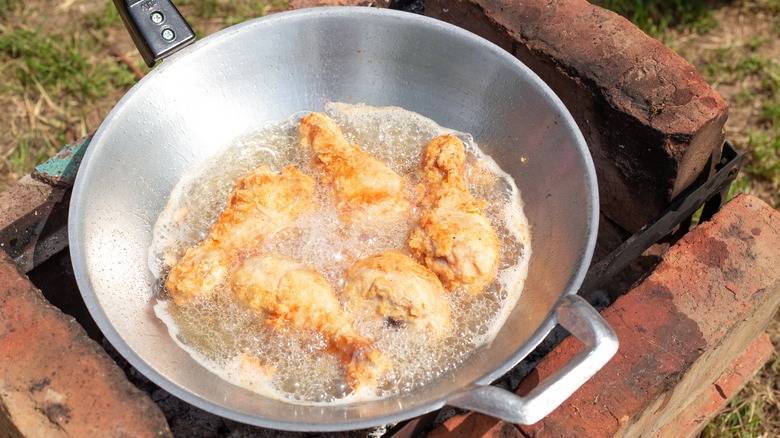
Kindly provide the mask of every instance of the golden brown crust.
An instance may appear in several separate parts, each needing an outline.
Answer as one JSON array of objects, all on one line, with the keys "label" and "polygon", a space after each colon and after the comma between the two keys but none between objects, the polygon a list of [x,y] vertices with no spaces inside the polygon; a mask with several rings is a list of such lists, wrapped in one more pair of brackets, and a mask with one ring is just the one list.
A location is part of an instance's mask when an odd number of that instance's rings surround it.
[{"label": "golden brown crust", "polygon": [[324,114],[312,113],[301,120],[299,131],[301,145],[313,151],[323,169],[323,181],[332,187],[339,202],[339,210],[343,221],[359,223],[368,220],[394,220],[407,214],[410,209],[410,202],[404,197],[406,181],[390,168],[357,145],[350,145],[344,137],[342,131],[334,121]]},{"label": "golden brown crust", "polygon": [[184,255],[172,268],[164,284],[177,305],[184,306],[210,296],[225,282],[238,254],[260,243],[267,236],[290,225],[305,212],[311,209],[314,190],[314,180],[291,165],[280,173],[272,172],[267,166],[263,166],[239,178],[228,196],[226,207],[211,229],[209,236],[197,246],[188,249]]},{"label": "golden brown crust", "polygon": [[480,294],[496,277],[499,263],[500,243],[498,236],[484,213],[487,203],[483,200],[475,199],[469,192],[464,179],[465,171],[465,147],[459,138],[449,135],[444,135],[435,138],[429,142],[425,149],[422,161],[424,176],[423,187],[418,191],[422,193],[421,206],[423,213],[416,228],[412,232],[408,241],[408,248],[413,257],[436,274],[445,286],[450,290],[461,287],[473,294]]},{"label": "golden brown crust", "polygon": [[329,350],[339,355],[346,368],[346,378],[351,387],[357,389],[361,387],[376,387],[381,379],[392,367],[389,359],[368,339],[358,333],[352,325],[352,316],[341,308],[341,304],[325,278],[311,268],[285,256],[270,254],[263,254],[246,259],[236,271],[231,281],[231,288],[236,297],[256,313],[264,317],[267,324],[276,329],[288,323],[298,328],[315,330],[322,334],[329,346]]},{"label": "golden brown crust", "polygon": [[402,322],[421,332],[431,333],[435,338],[439,338],[447,332],[451,326],[449,304],[444,295],[444,289],[440,281],[430,270],[399,251],[390,250],[357,261],[349,269],[346,278],[346,284],[342,294],[347,300],[348,310],[355,312],[367,312]]}]

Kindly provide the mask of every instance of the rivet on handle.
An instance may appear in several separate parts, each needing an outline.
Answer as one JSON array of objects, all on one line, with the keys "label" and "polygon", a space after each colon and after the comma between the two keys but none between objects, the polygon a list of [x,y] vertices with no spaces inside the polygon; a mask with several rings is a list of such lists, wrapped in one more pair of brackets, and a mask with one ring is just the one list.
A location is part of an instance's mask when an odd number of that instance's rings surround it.
[{"label": "rivet on handle", "polygon": [[174,5],[170,0],[113,0],[133,40],[147,65],[151,67],[159,60],[169,56],[184,47],[195,41],[195,34]]}]

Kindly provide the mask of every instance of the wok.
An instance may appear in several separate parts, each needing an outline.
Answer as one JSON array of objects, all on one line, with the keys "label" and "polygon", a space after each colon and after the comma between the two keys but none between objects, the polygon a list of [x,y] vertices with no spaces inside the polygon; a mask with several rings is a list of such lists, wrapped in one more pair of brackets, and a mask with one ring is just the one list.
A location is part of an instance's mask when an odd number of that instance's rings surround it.
[{"label": "wok", "polygon": [[[170,393],[201,408],[238,421],[270,428],[305,431],[349,430],[399,422],[448,405],[480,411],[516,423],[532,424],[555,408],[609,360],[618,347],[614,333],[594,309],[576,295],[591,258],[597,230],[598,204],[595,172],[583,137],[562,103],[538,77],[508,53],[471,33],[440,21],[399,11],[339,6],[286,12],[236,25],[179,50],[151,72],[123,97],[98,130],[80,167],[72,196],[69,220],[70,247],[78,285],[89,310],[106,337],[133,366]],[[155,281],[146,260],[153,227],[179,177],[208,159],[227,143],[252,127],[302,111],[322,111],[327,101],[361,102],[378,106],[398,106],[420,113],[447,127],[467,132],[517,181],[533,235],[529,274],[519,302],[494,340],[483,346],[454,371],[416,390],[386,399],[333,406],[304,406],[271,399],[227,383],[198,364],[172,340],[165,325],[154,315]],[[564,367],[523,398],[489,385],[523,358],[559,323],[581,340],[585,348]],[[152,43],[140,48],[152,64],[160,51]],[[176,26],[177,38],[187,29]]]}]

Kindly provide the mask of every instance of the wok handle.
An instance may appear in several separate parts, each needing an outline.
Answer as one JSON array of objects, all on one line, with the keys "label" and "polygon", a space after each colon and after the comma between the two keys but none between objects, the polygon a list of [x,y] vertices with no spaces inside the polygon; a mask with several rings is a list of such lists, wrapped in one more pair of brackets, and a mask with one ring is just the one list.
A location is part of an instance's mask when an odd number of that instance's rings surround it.
[{"label": "wok handle", "polygon": [[557,322],[584,344],[584,349],[578,353],[567,363],[539,384],[525,396],[519,396],[512,392],[493,386],[481,386],[456,394],[446,401],[449,405],[479,412],[516,424],[533,424],[540,420],[559,406],[611,359],[618,349],[618,341],[614,332],[594,308],[582,298],[576,295],[565,296],[559,303],[556,312]]},{"label": "wok handle", "polygon": [[195,34],[173,3],[169,0],[113,0],[123,21],[135,44],[147,65],[151,67],[159,60],[172,54],[195,41]]}]

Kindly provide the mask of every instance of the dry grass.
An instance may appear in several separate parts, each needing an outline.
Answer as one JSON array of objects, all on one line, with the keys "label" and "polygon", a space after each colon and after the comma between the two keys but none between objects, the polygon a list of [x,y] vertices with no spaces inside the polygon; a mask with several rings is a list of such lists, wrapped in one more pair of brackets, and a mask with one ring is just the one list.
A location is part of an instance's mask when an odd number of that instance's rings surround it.
[{"label": "dry grass", "polygon": [[[133,45],[111,0],[0,0],[0,109],[4,115],[0,123],[0,191],[5,190],[33,167],[49,157],[65,144],[95,130],[120,98],[148,70]],[[237,22],[286,8],[287,0],[254,1],[250,0],[181,0],[176,3],[200,37],[205,36]]]},{"label": "dry grass", "polygon": [[[0,191],[4,190],[66,143],[96,129],[115,103],[147,70],[122,26],[110,0],[0,0],[0,110],[4,115],[0,122]],[[694,64],[731,106],[726,135],[741,149],[749,151],[749,161],[736,184],[737,189],[759,196],[776,208],[780,207],[780,55],[780,0],[764,0],[751,2],[693,1],[656,2],[610,0],[605,2],[625,9],[649,31]],[[780,437],[780,358],[776,355],[746,387],[724,413],[712,422],[702,434],[706,437]],[[285,8],[286,0],[253,1],[247,0],[179,0],[177,4],[201,37],[234,23]],[[780,318],[779,314],[768,328],[773,344],[780,349]],[[677,20],[667,16],[678,10],[683,12]]]},{"label": "dry grass", "polygon": [[25,2],[4,0],[6,4],[0,26],[0,69],[3,79],[0,83],[0,107],[4,115],[0,132],[0,190],[6,187],[37,164],[58,150],[62,145],[94,130],[119,98],[136,81],[132,73],[107,53],[113,49],[113,43],[107,37],[112,26],[121,26],[117,15],[102,2],[48,1]]},{"label": "dry grass", "polygon": [[[748,160],[735,185],[735,190],[752,194],[780,209],[780,0],[764,0],[752,2],[736,2],[713,10],[711,17],[718,25],[703,34],[690,29],[668,31],[662,36],[663,41],[696,66],[713,86],[730,104],[729,119],[726,126],[726,136],[740,149],[748,152]],[[780,356],[776,353],[721,414],[712,421],[702,433],[702,437],[780,437]],[[766,329],[776,350],[780,352],[780,312]]]}]

